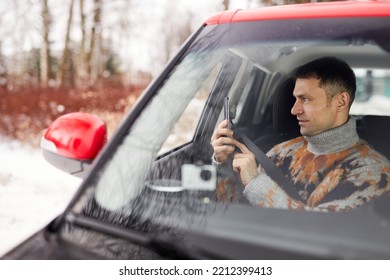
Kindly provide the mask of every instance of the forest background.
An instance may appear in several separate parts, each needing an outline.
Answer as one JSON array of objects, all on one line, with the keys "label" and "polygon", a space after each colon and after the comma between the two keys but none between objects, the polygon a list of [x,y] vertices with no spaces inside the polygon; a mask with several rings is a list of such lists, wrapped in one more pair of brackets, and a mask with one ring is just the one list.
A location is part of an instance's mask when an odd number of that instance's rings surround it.
[{"label": "forest background", "polygon": [[171,1],[167,0],[68,0],[64,1],[42,0],[1,0],[0,8],[0,135],[38,146],[41,135],[54,119],[69,112],[86,112],[96,114],[107,123],[109,137],[114,131],[124,114],[130,109],[144,89],[177,51],[188,36],[198,28],[210,16],[222,10],[242,8],[249,9],[264,6],[290,4],[298,2],[321,2],[306,0],[203,0],[198,1],[186,0]]}]

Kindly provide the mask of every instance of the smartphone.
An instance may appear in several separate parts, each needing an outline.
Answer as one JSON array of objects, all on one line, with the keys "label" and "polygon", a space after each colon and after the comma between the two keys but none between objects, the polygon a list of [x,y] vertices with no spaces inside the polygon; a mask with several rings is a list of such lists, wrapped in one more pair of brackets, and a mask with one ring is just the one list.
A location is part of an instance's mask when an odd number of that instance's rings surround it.
[{"label": "smartphone", "polygon": [[227,121],[228,119],[228,129],[231,129],[231,125],[230,112],[230,104],[229,97],[225,97],[224,102],[224,117]]}]

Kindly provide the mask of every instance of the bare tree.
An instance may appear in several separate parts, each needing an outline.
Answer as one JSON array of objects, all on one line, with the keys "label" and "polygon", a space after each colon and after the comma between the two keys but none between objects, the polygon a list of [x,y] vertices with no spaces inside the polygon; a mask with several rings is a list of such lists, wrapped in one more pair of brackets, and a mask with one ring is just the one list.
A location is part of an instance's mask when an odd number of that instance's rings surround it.
[{"label": "bare tree", "polygon": [[41,86],[45,88],[48,86],[48,82],[50,78],[50,49],[49,34],[51,21],[50,16],[48,4],[48,0],[41,0],[42,8],[41,12],[42,26],[42,42],[40,60],[40,80]]},{"label": "bare tree", "polygon": [[66,31],[64,48],[61,60],[59,66],[57,74],[57,83],[59,87],[63,86],[65,81],[67,69],[67,66],[69,66],[70,52],[69,46],[70,36],[71,24],[72,26],[73,12],[74,0],[71,0],[70,3],[69,12]]},{"label": "bare tree", "polygon": [[78,62],[76,67],[77,75],[77,82],[78,86],[84,86],[87,80],[88,80],[87,59],[87,54],[86,45],[87,37],[86,39],[87,34],[86,29],[86,17],[84,9],[84,0],[79,0],[80,25],[81,33],[81,38],[79,52]]},{"label": "bare tree", "polygon": [[0,89],[2,89],[6,90],[7,88],[7,82],[8,84],[7,75],[7,71],[5,63],[4,58],[2,51],[2,44],[0,40]]},{"label": "bare tree", "polygon": [[223,4],[224,10],[229,10],[230,6],[230,0],[223,0]]},{"label": "bare tree", "polygon": [[87,55],[87,61],[89,81],[90,86],[94,85],[98,79],[99,76],[102,72],[101,66],[100,47],[101,36],[102,28],[101,24],[102,4],[102,0],[94,0],[94,9],[93,20],[90,38],[90,42],[89,51]]}]

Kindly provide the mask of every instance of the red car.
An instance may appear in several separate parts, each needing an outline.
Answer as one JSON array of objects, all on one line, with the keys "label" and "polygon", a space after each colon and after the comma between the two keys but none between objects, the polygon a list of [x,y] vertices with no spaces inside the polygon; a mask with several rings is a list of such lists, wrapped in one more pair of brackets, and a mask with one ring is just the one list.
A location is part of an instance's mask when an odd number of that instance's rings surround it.
[{"label": "red car", "polygon": [[[42,150],[48,160],[65,171],[84,177],[83,183],[65,211],[45,228],[3,256],[4,259],[96,259],[151,259],[206,258],[229,259],[390,259],[390,197],[385,195],[352,210],[341,213],[293,210],[249,205],[243,196],[238,175],[227,168],[223,169],[212,163],[213,150],[209,142],[215,128],[225,117],[223,108],[225,97],[229,97],[230,107],[227,111],[235,126],[265,152],[277,144],[299,135],[298,120],[290,113],[294,102],[290,74],[296,66],[323,56],[335,56],[344,60],[352,67],[357,78],[356,97],[350,113],[355,120],[359,136],[389,160],[390,153],[390,1],[354,2],[349,1],[269,7],[252,10],[226,11],[211,17],[191,36],[157,79],[149,86],[123,121],[114,136],[106,144],[104,123],[93,116],[77,113],[66,115],[54,122],[42,139]],[[389,185],[389,173],[383,177]]]}]

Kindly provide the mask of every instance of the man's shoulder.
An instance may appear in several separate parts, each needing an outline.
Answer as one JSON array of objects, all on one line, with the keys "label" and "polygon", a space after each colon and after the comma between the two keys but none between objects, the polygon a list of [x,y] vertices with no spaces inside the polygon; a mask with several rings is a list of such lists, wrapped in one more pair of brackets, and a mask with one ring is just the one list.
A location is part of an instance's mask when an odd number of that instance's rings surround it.
[{"label": "man's shoulder", "polygon": [[357,144],[358,155],[358,159],[363,162],[370,165],[373,164],[373,165],[390,166],[390,163],[386,156],[385,156],[378,151],[372,146],[364,140],[360,138]]},{"label": "man's shoulder", "polygon": [[365,183],[370,181],[370,186],[374,184],[374,183],[378,185],[380,189],[389,188],[390,163],[386,156],[383,155],[377,151],[370,145],[364,140],[360,139],[355,146],[356,147],[355,152],[350,154],[350,155],[345,162],[349,163],[348,170],[349,173],[353,179],[354,184],[357,185]]}]

